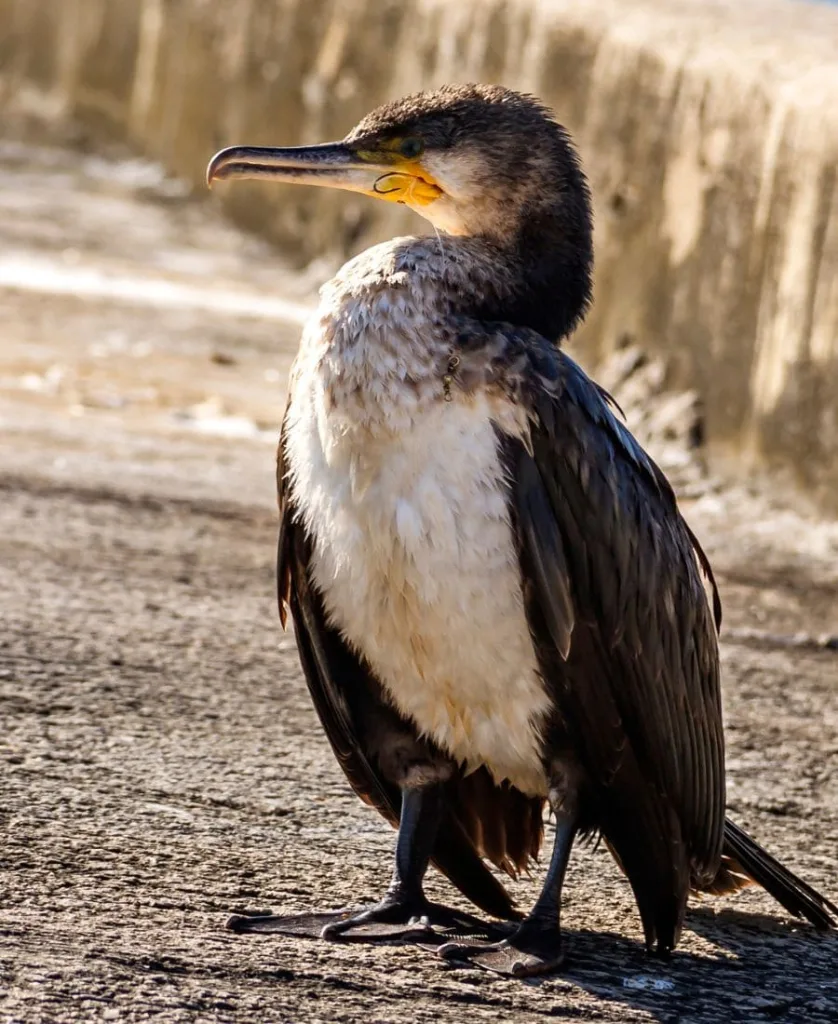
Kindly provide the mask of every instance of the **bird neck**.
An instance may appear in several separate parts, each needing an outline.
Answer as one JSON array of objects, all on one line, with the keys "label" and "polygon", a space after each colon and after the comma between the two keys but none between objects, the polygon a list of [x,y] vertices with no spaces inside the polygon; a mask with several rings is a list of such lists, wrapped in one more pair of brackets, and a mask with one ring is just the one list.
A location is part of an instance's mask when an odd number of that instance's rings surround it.
[{"label": "bird neck", "polygon": [[534,211],[524,218],[516,235],[508,240],[486,240],[486,247],[494,249],[498,263],[503,265],[507,284],[502,295],[488,295],[479,314],[485,319],[500,320],[532,328],[551,341],[559,342],[573,331],[585,315],[591,298],[593,260],[590,218],[583,209],[577,217],[568,217],[567,210],[555,211],[548,208]]},{"label": "bird neck", "polygon": [[550,340],[559,341],[571,334],[585,316],[591,300],[592,288],[593,253],[590,218],[586,216],[570,223],[566,215],[559,217],[555,212],[549,211],[537,218],[529,219],[523,225],[518,240],[518,248],[524,269],[523,284],[519,299],[521,315],[528,324]]}]

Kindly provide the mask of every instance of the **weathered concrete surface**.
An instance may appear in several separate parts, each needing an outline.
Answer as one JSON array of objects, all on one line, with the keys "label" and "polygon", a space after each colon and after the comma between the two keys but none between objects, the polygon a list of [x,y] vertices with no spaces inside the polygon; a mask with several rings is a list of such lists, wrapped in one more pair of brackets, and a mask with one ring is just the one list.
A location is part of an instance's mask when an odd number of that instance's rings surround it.
[{"label": "weathered concrete surface", "polygon": [[[147,164],[2,142],[0,160],[0,1019],[11,1024],[98,1021],[306,1024],[421,1024],[544,1020],[710,1024],[731,1021],[830,1024],[838,1007],[838,939],[792,923],[758,891],[693,906],[680,950],[667,966],[645,956],[634,901],[604,848],[574,851],[563,912],[570,956],[565,970],[544,982],[517,983],[466,970],[447,970],[427,951],[237,937],[222,928],[228,912],[248,907],[299,909],[373,898],[387,881],[393,831],[352,795],[317,722],[300,673],[292,637],[279,631],[273,591],[275,528],[273,452],[298,325],[267,314],[259,300],[307,297],[266,246],[181,196]],[[838,525],[691,472],[685,511],[716,566],[726,615],[722,646],[730,813],[813,883],[838,896],[838,654],[765,642],[765,634],[838,633]],[[679,416],[656,394],[661,372],[628,351],[609,376],[632,424],[676,470]],[[514,888],[523,905],[534,899],[539,872]],[[452,890],[434,877],[433,895],[450,901]]]},{"label": "weathered concrete surface", "polygon": [[[446,81],[493,80],[538,92],[575,132],[592,180],[598,209],[596,306],[579,339],[593,361],[627,337],[677,354],[672,373],[698,387],[706,407],[706,427],[713,454],[784,470],[831,506],[838,507],[838,38],[838,11],[832,6],[773,0],[743,4],[718,0],[426,0],[178,0],[0,0],[2,90],[11,97],[32,83],[59,108],[121,133],[198,186],[210,152],[232,142],[308,142],[340,136],[370,107],[387,98]],[[254,186],[227,191],[222,202],[244,224],[268,232],[302,263],[325,252],[344,254],[396,229],[415,228],[415,221],[388,206],[349,196]]]},{"label": "weathered concrete surface", "polygon": [[[190,497],[201,481],[187,471],[176,484],[161,478],[140,498],[130,496],[137,482],[112,463],[108,486],[90,486],[84,476],[63,486],[44,479],[43,463],[56,449],[32,446],[33,459],[22,475],[0,477],[0,679],[3,851],[0,917],[0,1016],[11,1023],[102,1020],[367,1024],[563,1020],[692,1022],[773,1021],[828,1024],[838,1009],[837,941],[792,925],[759,893],[699,905],[690,912],[681,949],[669,966],[645,956],[632,895],[603,848],[574,853],[564,910],[570,958],[563,973],[536,985],[506,981],[469,970],[446,970],[433,955],[414,948],[353,947],[233,936],[222,929],[228,912],[248,907],[301,909],[373,899],[386,882],[393,832],[352,796],[315,720],[290,637],[280,641],[272,590],[273,516],[257,506]],[[731,641],[724,648],[732,813],[776,852],[834,895],[838,808],[835,780],[835,655],[762,649]],[[717,554],[728,611],[739,622],[760,607],[769,626],[787,628],[828,621],[838,589],[813,587],[811,574],[756,573],[729,548]],[[204,441],[202,461],[208,471],[220,453]],[[533,900],[536,879],[516,887],[520,900]],[[164,440],[157,453],[179,464],[179,451]],[[435,897],[451,901],[452,890],[434,878]]]}]

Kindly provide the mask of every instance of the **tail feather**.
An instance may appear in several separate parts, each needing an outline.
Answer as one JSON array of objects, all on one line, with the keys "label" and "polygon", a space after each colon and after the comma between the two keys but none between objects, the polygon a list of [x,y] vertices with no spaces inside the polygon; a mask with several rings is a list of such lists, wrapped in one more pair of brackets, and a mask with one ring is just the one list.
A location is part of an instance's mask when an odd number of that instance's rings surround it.
[{"label": "tail feather", "polygon": [[[811,886],[795,875],[754,841],[743,829],[727,819],[724,826],[723,870],[730,881],[728,891],[737,889],[748,883],[743,875],[759,884],[783,906],[793,916],[806,919],[819,929],[827,930],[838,926],[838,907]],[[719,890],[718,886],[710,885],[708,891]]]},{"label": "tail feather", "polygon": [[504,887],[482,860],[462,825],[453,815],[450,808],[446,808],[433,853],[433,863],[470,901],[490,915],[507,920],[521,919],[522,915],[515,909],[513,901]]}]

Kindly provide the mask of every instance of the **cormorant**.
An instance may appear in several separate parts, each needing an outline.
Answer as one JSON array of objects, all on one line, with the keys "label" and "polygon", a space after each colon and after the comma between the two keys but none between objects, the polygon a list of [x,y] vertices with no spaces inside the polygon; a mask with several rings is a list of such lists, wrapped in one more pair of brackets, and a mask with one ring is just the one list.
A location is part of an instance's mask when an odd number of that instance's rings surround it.
[{"label": "cormorant", "polygon": [[[592,219],[588,186],[568,133],[539,101],[500,87],[475,85],[418,94],[372,111],[340,143],[296,148],[233,147],[220,151],[208,165],[207,180],[253,178],[336,187],[407,205],[432,223],[435,235],[392,239],[351,259],[323,289],[293,367],[278,453],[279,508],[278,585],[282,623],[290,610],[309,691],[332,747],[355,792],[398,828],[393,879],[380,904],[357,912],[232,919],[234,929],[357,938],[456,934],[477,920],[426,901],[422,879],[431,861],[482,911],[517,923],[493,942],[446,942],[440,953],[512,975],[545,972],[560,964],[559,894],[576,835],[600,833],[633,887],[648,947],[667,954],[677,943],[689,891],[727,893],[757,881],[788,910],[824,929],[835,925],[836,906],[782,866],[725,816],[725,777],[718,655],[719,599],[708,560],[678,510],[670,484],[614,413],[612,400],[559,347],[584,316],[591,298]],[[543,891],[523,921],[485,860],[514,877],[539,852],[545,803],[556,813],[556,837]]]}]

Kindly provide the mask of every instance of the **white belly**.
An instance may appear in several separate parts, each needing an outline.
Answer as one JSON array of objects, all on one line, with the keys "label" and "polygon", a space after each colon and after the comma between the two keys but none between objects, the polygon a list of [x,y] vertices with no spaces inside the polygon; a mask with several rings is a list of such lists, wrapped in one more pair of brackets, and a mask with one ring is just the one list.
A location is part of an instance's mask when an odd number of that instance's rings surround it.
[{"label": "white belly", "polygon": [[433,404],[417,416],[412,428],[384,438],[344,427],[324,412],[315,381],[308,387],[297,387],[288,426],[287,446],[294,491],[314,540],[313,574],[333,623],[372,667],[400,711],[467,769],[485,765],[497,781],[506,779],[529,795],[546,793],[539,734],[549,703],[538,673],[520,592],[518,563],[509,522],[487,399]]}]

